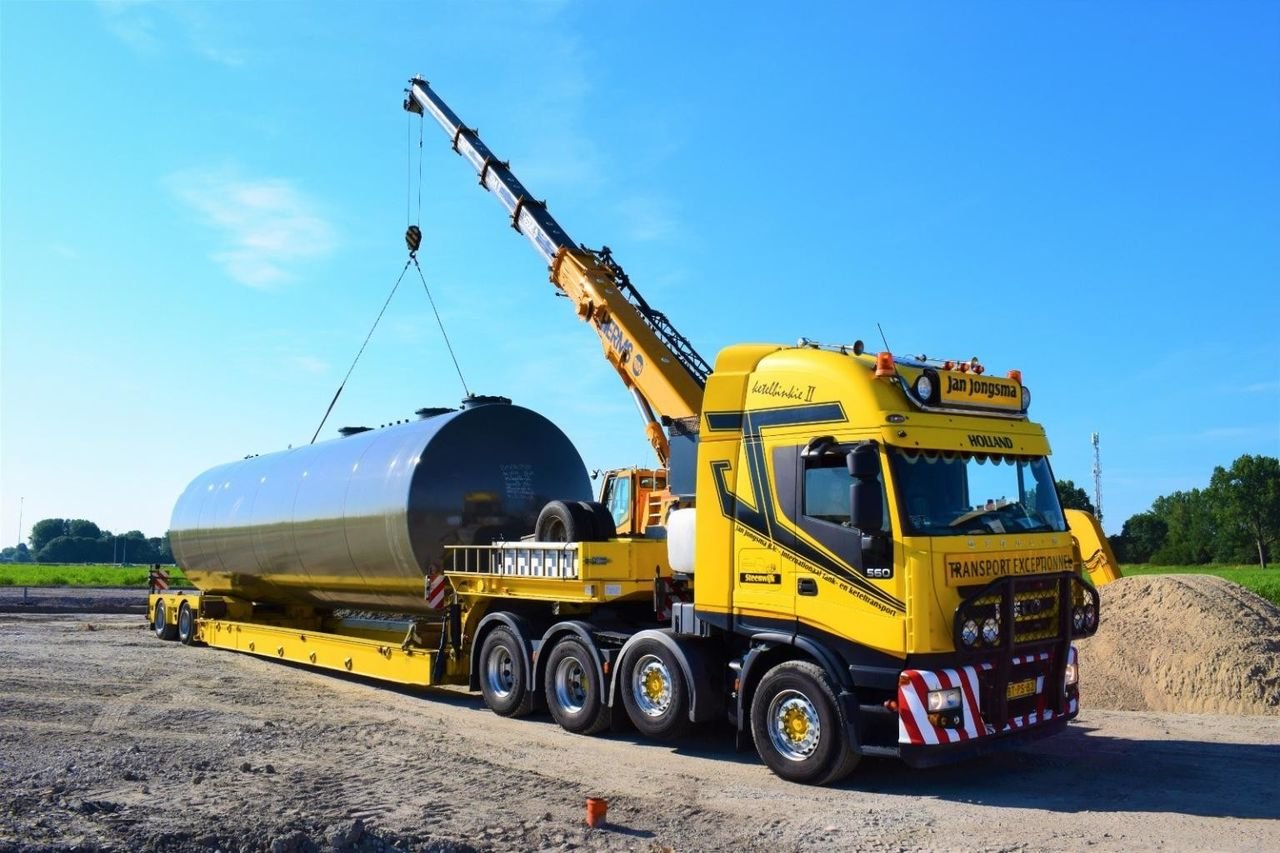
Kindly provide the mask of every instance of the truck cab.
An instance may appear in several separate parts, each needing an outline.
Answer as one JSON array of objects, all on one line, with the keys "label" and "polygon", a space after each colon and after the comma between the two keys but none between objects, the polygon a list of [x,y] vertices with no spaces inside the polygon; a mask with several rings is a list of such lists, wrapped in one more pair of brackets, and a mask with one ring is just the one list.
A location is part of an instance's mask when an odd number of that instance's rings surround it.
[{"label": "truck cab", "polygon": [[[934,763],[941,755],[929,746],[983,740],[1037,724],[1056,729],[1077,712],[1073,638],[1093,633],[1098,623],[1097,593],[1079,575],[1070,531],[1057,497],[1043,428],[1026,417],[1030,397],[1017,375],[989,378],[977,364],[870,356],[855,348],[745,346],[722,351],[707,385],[707,402],[699,427],[696,511],[696,533],[672,542],[676,549],[693,540],[694,612],[699,621],[758,644],[762,637],[814,652],[861,710],[856,741],[865,749],[887,748],[912,764]],[[745,714],[761,673],[743,672],[741,690]]]}]

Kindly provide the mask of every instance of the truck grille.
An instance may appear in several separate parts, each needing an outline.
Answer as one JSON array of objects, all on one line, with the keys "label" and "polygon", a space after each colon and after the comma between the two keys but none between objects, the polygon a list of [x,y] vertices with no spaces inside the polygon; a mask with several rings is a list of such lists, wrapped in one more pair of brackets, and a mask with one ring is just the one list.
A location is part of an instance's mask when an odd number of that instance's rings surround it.
[{"label": "truck grille", "polygon": [[[961,590],[968,593],[957,609],[954,622],[954,632],[957,650],[963,652],[979,652],[998,647],[1011,649],[1041,643],[1066,640],[1068,631],[1074,636],[1088,636],[1096,631],[1096,621],[1088,628],[1072,631],[1072,607],[1078,610],[1085,605],[1091,605],[1096,613],[1098,593],[1073,574],[1060,573],[1052,575],[1033,577],[1006,577],[974,590]],[[972,626],[998,626],[998,639],[991,643],[983,633],[976,642],[965,642],[965,625],[971,626],[968,636],[973,637]]]}]

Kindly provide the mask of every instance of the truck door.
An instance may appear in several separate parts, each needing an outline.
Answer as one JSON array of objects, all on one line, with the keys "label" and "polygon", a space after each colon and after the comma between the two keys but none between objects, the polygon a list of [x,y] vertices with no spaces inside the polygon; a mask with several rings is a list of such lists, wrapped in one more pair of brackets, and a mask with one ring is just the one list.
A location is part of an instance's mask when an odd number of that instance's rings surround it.
[{"label": "truck door", "polygon": [[735,613],[740,620],[749,620],[766,629],[791,631],[794,627],[796,589],[795,585],[796,563],[779,543],[779,535],[795,510],[794,474],[777,468],[778,454],[767,457],[759,443],[744,443],[739,469],[748,473],[748,477],[739,477],[735,543],[736,553],[733,581]]},{"label": "truck door", "polygon": [[878,485],[883,521],[879,531],[864,531],[854,526],[851,515],[853,479],[847,461],[848,446],[812,444],[800,457],[798,467],[799,492],[796,519],[798,530],[796,551],[801,560],[796,573],[796,611],[799,622],[838,632],[847,627],[850,611],[849,589],[852,585],[875,595],[874,586],[893,577],[891,551],[889,545],[890,524],[882,476],[870,481],[874,489]]}]

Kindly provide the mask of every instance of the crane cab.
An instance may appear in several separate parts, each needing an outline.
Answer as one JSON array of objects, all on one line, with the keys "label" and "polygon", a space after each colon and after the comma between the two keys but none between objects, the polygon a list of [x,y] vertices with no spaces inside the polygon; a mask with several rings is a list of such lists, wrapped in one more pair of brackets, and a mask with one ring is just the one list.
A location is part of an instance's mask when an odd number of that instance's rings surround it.
[{"label": "crane cab", "polygon": [[614,519],[617,535],[623,537],[644,536],[647,530],[663,525],[667,509],[672,499],[668,489],[667,472],[662,469],[640,468],[611,469],[603,473],[603,480],[600,487],[598,501],[606,507]]}]

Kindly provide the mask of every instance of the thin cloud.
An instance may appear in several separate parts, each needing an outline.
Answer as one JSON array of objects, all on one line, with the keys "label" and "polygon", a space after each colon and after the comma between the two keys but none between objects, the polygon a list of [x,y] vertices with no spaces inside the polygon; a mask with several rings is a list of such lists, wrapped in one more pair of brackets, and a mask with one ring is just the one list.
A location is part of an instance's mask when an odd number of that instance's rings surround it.
[{"label": "thin cloud", "polygon": [[1242,439],[1280,435],[1280,427],[1238,426],[1220,427],[1206,429],[1197,434],[1197,438],[1209,440],[1214,439]]},{"label": "thin cloud", "polygon": [[1242,385],[1227,386],[1224,390],[1232,393],[1249,394],[1265,394],[1280,391],[1280,380],[1268,380]]},{"label": "thin cloud", "polygon": [[313,375],[326,375],[329,371],[329,364],[324,360],[314,356],[306,355],[294,355],[289,360],[290,364],[301,372]]},{"label": "thin cloud", "polygon": [[141,53],[155,53],[178,46],[226,67],[239,68],[248,64],[249,54],[245,49],[227,43],[232,39],[223,31],[226,20],[213,17],[198,3],[161,3],[150,0],[98,0],[97,4],[106,30],[129,47]]},{"label": "thin cloud", "polygon": [[677,218],[671,213],[665,200],[651,196],[637,196],[624,200],[617,207],[627,234],[636,242],[653,242],[663,240],[680,231],[680,224]]},{"label": "thin cloud", "polygon": [[161,40],[157,33],[158,27],[153,13],[158,8],[148,0],[99,0],[98,5],[106,30],[130,47],[141,52],[150,52],[159,48]]},{"label": "thin cloud", "polygon": [[297,267],[324,257],[330,253],[335,240],[334,229],[319,211],[319,204],[285,180],[276,178],[243,178],[224,170],[178,172],[165,181],[175,196],[192,208],[204,221],[221,235],[223,248],[211,255],[212,259],[222,265],[233,279],[251,287],[269,288],[295,280]]}]

